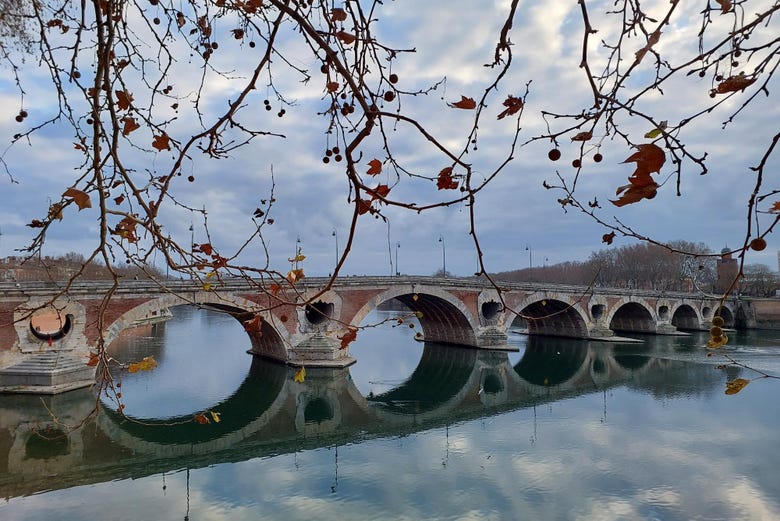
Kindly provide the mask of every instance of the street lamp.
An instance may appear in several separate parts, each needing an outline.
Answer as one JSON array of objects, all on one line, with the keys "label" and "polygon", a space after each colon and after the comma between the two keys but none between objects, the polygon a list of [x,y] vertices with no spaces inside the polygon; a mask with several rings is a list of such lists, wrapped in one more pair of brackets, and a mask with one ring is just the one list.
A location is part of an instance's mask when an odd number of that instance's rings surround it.
[{"label": "street lamp", "polygon": [[442,277],[446,277],[447,272],[446,271],[446,249],[445,242],[443,236],[439,235],[438,242],[440,242],[442,246]]},{"label": "street lamp", "polygon": [[398,251],[400,247],[400,243],[401,242],[397,241],[395,247],[395,275],[399,277],[400,273],[398,262]]},{"label": "street lamp", "polygon": [[301,240],[300,236],[297,236],[296,241],[296,248],[295,253],[293,258],[294,262],[294,269],[298,269],[298,260],[299,256],[301,253]]},{"label": "street lamp", "polygon": [[530,245],[526,245],[526,246],[525,250],[529,252],[529,268],[531,268],[533,267],[532,260],[532,249]]},{"label": "street lamp", "polygon": [[334,269],[335,271],[335,266],[338,266],[339,254],[338,237],[337,230],[333,227],[332,233],[332,237],[334,237],[335,241],[335,260]]}]

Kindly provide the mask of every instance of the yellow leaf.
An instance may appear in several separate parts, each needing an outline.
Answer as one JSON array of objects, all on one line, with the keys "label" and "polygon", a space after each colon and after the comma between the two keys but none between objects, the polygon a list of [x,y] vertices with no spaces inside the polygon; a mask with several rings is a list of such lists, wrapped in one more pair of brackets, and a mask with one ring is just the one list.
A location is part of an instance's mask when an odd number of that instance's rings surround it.
[{"label": "yellow leaf", "polygon": [[726,387],[725,394],[730,395],[736,394],[739,392],[750,383],[750,380],[740,378],[736,379],[726,383]]},{"label": "yellow leaf", "polygon": [[219,423],[221,420],[220,415],[221,417],[221,413],[210,411],[211,417],[215,423]]},{"label": "yellow leaf", "polygon": [[204,291],[210,291],[212,287],[213,286],[209,283],[204,283],[203,286]]},{"label": "yellow leaf", "polygon": [[727,335],[723,335],[715,338],[715,336],[711,337],[706,346],[710,348],[716,349],[720,348],[726,345],[728,341]]},{"label": "yellow leaf", "polygon": [[294,382],[301,383],[305,381],[306,372],[305,367],[302,366],[295,374],[294,377]]},{"label": "yellow leaf", "polygon": [[138,362],[129,364],[128,368],[128,372],[133,373],[140,371],[149,371],[157,367],[157,363],[155,359],[151,356],[147,356]]},{"label": "yellow leaf", "polygon": [[205,278],[208,279],[209,279],[215,276],[216,275],[216,271],[215,271],[208,273]]}]

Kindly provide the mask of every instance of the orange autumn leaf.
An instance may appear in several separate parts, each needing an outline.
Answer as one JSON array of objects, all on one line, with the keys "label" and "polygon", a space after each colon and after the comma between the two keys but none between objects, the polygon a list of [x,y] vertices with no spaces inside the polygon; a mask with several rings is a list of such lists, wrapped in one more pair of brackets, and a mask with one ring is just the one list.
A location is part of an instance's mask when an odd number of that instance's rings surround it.
[{"label": "orange autumn leaf", "polygon": [[367,191],[372,195],[372,201],[378,199],[386,197],[389,193],[390,189],[388,185],[384,184],[380,184],[376,188]]},{"label": "orange autumn leaf", "polygon": [[167,150],[171,150],[170,143],[170,137],[166,134],[161,134],[163,135],[154,136],[152,146],[159,151]]},{"label": "orange autumn leaf", "polygon": [[194,415],[193,419],[198,423],[202,425],[209,424],[210,422],[209,418],[205,415],[201,413]]},{"label": "orange autumn leaf", "polygon": [[116,227],[111,233],[117,235],[131,243],[135,243],[138,239],[135,231],[137,223],[134,219],[128,216],[123,218]]},{"label": "orange autumn leaf", "polygon": [[90,351],[90,357],[87,363],[85,364],[88,366],[97,366],[97,365],[99,361],[99,357],[98,353],[95,353]]},{"label": "orange autumn leaf", "polygon": [[71,187],[66,190],[63,194],[63,197],[71,197],[78,207],[80,211],[81,210],[92,207],[90,197],[88,194],[81,190]]},{"label": "orange autumn leaf", "polygon": [[335,92],[339,89],[340,85],[338,82],[328,82],[326,85],[326,90],[331,93]]},{"label": "orange autumn leaf", "polygon": [[626,159],[623,163],[635,162],[637,166],[634,176],[649,176],[650,173],[658,173],[665,162],[665,153],[659,146],[650,143],[637,145],[637,151]]},{"label": "orange autumn leaf", "polygon": [[721,94],[743,90],[755,82],[757,78],[749,78],[743,72],[738,75],[729,77],[720,82],[715,89],[715,92]]},{"label": "orange autumn leaf", "polygon": [[333,8],[331,11],[331,21],[335,22],[340,21],[345,21],[347,18],[347,14],[345,10],[341,8]]},{"label": "orange autumn leaf", "polygon": [[716,0],[716,2],[720,5],[721,9],[721,14],[725,14],[729,12],[731,10],[732,6],[732,1],[730,0]]},{"label": "orange autumn leaf", "polygon": [[117,105],[120,110],[125,110],[129,109],[133,100],[132,94],[125,90],[121,91],[117,90],[115,93],[117,97]]},{"label": "orange autumn leaf", "polygon": [[369,175],[374,176],[380,174],[382,169],[382,162],[377,159],[373,159],[368,163],[369,167],[366,173]]},{"label": "orange autumn leaf", "polygon": [[621,207],[626,205],[635,203],[643,199],[651,199],[655,197],[657,193],[657,189],[659,185],[651,181],[651,184],[645,185],[633,185],[635,184],[623,185],[616,190],[616,195],[622,196],[616,200],[609,200],[616,206]]},{"label": "orange autumn leaf", "polygon": [[303,279],[305,277],[303,269],[297,268],[299,269],[294,269],[289,271],[286,278],[290,284],[294,284],[298,281]]},{"label": "orange autumn leaf", "polygon": [[522,99],[511,95],[510,94],[504,102],[503,101],[503,106],[508,107],[496,117],[500,120],[509,115],[513,115],[520,111],[523,108],[524,104]]},{"label": "orange autumn leaf", "polygon": [[459,185],[457,181],[452,179],[452,167],[446,167],[439,172],[437,179],[437,187],[439,190],[448,189],[457,189]]},{"label": "orange autumn leaf", "polygon": [[281,285],[274,283],[272,283],[269,287],[270,292],[273,296],[277,296],[279,293],[281,289]]},{"label": "orange autumn leaf", "polygon": [[205,244],[201,244],[197,245],[197,249],[207,255],[212,255],[213,253],[213,249],[210,243],[203,243]]},{"label": "orange autumn leaf", "polygon": [[346,32],[342,30],[336,33],[337,38],[342,41],[345,45],[349,45],[355,42],[357,38],[355,35]]},{"label": "orange autumn leaf", "polygon": [[261,334],[263,319],[258,313],[251,319],[247,320],[243,322],[243,326],[246,332],[250,334],[259,335]]},{"label": "orange autumn leaf", "polygon": [[467,110],[476,109],[476,101],[472,98],[461,95],[461,100],[453,103],[447,104],[452,107]]},{"label": "orange autumn leaf", "polygon": [[157,363],[155,359],[151,356],[146,356],[141,361],[134,363],[128,364],[128,372],[135,373],[141,371],[149,371],[157,367]]},{"label": "orange autumn leaf", "polygon": [[776,213],[780,213],[780,201],[775,201],[772,206],[769,210],[769,212]]},{"label": "orange autumn leaf", "polygon": [[611,232],[603,235],[602,238],[602,242],[611,245],[616,235],[617,234],[613,231]]},{"label": "orange autumn leaf", "polygon": [[358,199],[357,202],[358,210],[358,214],[361,215],[371,212],[372,208],[372,201],[365,199]]},{"label": "orange autumn leaf", "polygon": [[128,135],[135,130],[137,130],[141,126],[137,123],[136,119],[128,116],[122,118],[123,126],[122,133],[123,137]]},{"label": "orange autumn leaf", "polygon": [[351,328],[342,336],[336,337],[341,340],[340,349],[346,349],[349,345],[352,342],[356,339],[357,335],[357,329]]}]

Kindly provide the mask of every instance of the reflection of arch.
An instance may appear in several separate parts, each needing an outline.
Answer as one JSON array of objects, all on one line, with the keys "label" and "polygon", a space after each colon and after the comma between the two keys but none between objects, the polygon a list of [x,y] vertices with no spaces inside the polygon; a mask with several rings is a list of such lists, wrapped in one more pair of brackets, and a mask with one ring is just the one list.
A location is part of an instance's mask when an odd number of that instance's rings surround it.
[{"label": "reflection of arch", "polygon": [[649,363],[651,359],[649,356],[633,354],[628,354],[626,355],[615,355],[614,358],[617,363],[622,367],[630,371],[641,369]]},{"label": "reflection of arch", "polygon": [[379,404],[393,412],[405,414],[413,414],[432,411],[454,397],[464,388],[472,375],[477,356],[477,350],[452,347],[426,342],[420,362],[410,377],[399,386],[384,393],[368,397],[367,401]]},{"label": "reflection of arch", "polygon": [[687,304],[680,304],[674,312],[671,320],[671,324],[681,330],[696,330],[701,329],[701,320],[693,307]]},{"label": "reflection of arch", "polygon": [[610,322],[610,328],[614,331],[624,331],[646,333],[652,333],[656,332],[656,326],[651,313],[644,305],[636,302],[626,302],[615,310]]},{"label": "reflection of arch", "polygon": [[571,345],[577,341],[546,338],[541,338],[530,336],[528,340],[524,355],[514,367],[515,372],[524,380],[532,384],[542,386],[553,386],[562,384],[570,379],[579,372],[588,354],[587,342],[583,341],[577,345]]},{"label": "reflection of arch", "polygon": [[229,397],[213,406],[211,410],[220,414],[220,422],[212,422],[207,425],[199,425],[193,421],[193,415],[199,411],[171,418],[142,418],[130,417],[126,419],[114,410],[104,407],[100,410],[117,429],[134,440],[159,445],[188,445],[207,442],[222,438],[245,427],[273,409],[287,378],[288,371],[287,367],[257,358],[253,358],[252,366],[246,378],[235,392]]},{"label": "reflection of arch", "polygon": [[562,301],[554,299],[543,299],[531,303],[521,310],[521,314],[527,318],[527,324],[529,335],[543,335],[580,338],[588,337],[588,330],[585,320],[576,308]]}]

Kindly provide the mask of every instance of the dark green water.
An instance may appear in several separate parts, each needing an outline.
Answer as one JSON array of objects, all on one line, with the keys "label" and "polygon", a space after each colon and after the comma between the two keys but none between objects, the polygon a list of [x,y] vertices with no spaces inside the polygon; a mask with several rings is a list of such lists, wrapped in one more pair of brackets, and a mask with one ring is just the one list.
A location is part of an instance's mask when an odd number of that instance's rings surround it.
[{"label": "dark green water", "polygon": [[[147,336],[125,339],[114,351],[118,359],[133,360],[152,354],[160,364],[153,372],[121,375],[126,412],[140,422],[124,422],[107,407],[85,425],[70,431],[98,402],[88,388],[54,397],[0,396],[0,520],[330,520],[418,519],[687,520],[780,520],[780,380],[754,380],[737,395],[725,396],[726,380],[756,376],[746,369],[717,367],[725,360],[707,355],[704,336],[643,338],[643,344],[609,344],[511,335],[515,353],[480,351],[417,343],[408,324],[362,330],[350,351],[359,362],[346,370],[308,370],[304,383],[293,382],[294,369],[253,359],[245,353],[250,344],[239,324],[227,316],[177,307],[174,319]],[[727,352],[740,362],[780,375],[780,332],[733,334]],[[220,414],[221,422],[201,425],[191,421],[194,413]],[[367,321],[387,318],[375,313]]]}]

